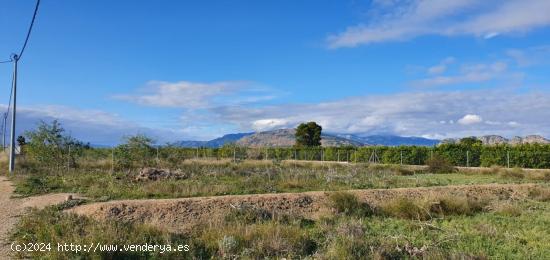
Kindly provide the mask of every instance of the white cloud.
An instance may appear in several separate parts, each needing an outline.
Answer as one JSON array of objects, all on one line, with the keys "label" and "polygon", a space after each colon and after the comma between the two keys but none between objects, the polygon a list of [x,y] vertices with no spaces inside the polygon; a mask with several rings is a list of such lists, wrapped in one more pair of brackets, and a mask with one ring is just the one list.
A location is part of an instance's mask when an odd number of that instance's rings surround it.
[{"label": "white cloud", "polygon": [[328,43],[330,48],[351,47],[359,45],[379,42],[404,40],[424,35],[442,35],[446,36],[465,35],[472,35],[489,39],[504,34],[515,34],[550,25],[550,17],[547,12],[550,8],[550,1],[546,0],[489,0],[485,1],[465,0],[442,1],[438,0],[408,0],[406,1],[385,1],[382,5],[379,0],[373,3],[371,14],[377,14],[371,16],[370,22],[350,27],[343,32],[328,37]]},{"label": "white cloud", "polygon": [[520,67],[527,67],[535,65],[542,63],[547,62],[550,57],[550,45],[544,45],[542,46],[536,46],[524,49],[510,49],[506,51],[506,55],[514,60],[516,64]]},{"label": "white cloud", "polygon": [[285,119],[259,119],[261,120],[257,120],[252,123],[252,128],[256,131],[263,131],[275,129],[277,128],[288,127],[288,121]]},{"label": "white cloud", "polygon": [[221,103],[225,104],[234,103],[232,104],[257,102],[274,98],[274,95],[265,93],[267,89],[255,86],[251,82],[239,81],[233,81],[206,83],[182,81],[177,82],[151,81],[147,83],[145,88],[134,94],[116,95],[112,98],[133,102],[141,105],[159,107],[187,108],[188,109],[202,109],[215,106]]},{"label": "white cloud", "polygon": [[221,134],[252,130],[261,131],[279,128],[294,127],[302,122],[315,121],[321,124],[326,132],[365,134],[394,134],[406,136],[459,137],[476,135],[495,134],[506,136],[537,134],[548,136],[550,121],[542,119],[550,118],[550,93],[542,92],[515,92],[504,90],[480,90],[445,92],[441,91],[398,93],[398,94],[353,97],[314,104],[290,104],[243,106],[221,106],[205,109],[198,114],[194,113],[183,119],[185,127],[161,128],[145,127],[114,114],[98,110],[84,110],[61,106],[21,107],[18,111],[18,133],[35,127],[39,120],[50,121],[57,118],[71,134],[81,140],[99,144],[113,144],[119,142],[123,136],[141,133],[151,135],[161,143],[194,138],[206,139],[216,137]]},{"label": "white cloud", "polygon": [[497,62],[488,63],[466,64],[461,66],[457,73],[453,75],[433,75],[436,74],[440,74],[446,70],[449,63],[442,63],[428,69],[428,73],[429,77],[413,81],[411,85],[418,87],[431,87],[447,85],[470,83],[476,83],[488,81],[496,79],[500,77],[509,77],[508,72],[507,74],[508,67],[507,63],[500,61],[495,61]]},{"label": "white cloud", "polygon": [[[184,136],[183,131],[169,129],[145,127],[130,121],[126,120],[115,114],[99,110],[87,110],[64,106],[34,106],[30,107],[20,106],[17,111],[17,135],[22,135],[25,131],[35,129],[40,121],[50,122],[56,119],[60,121],[64,129],[71,135],[76,138],[85,142],[89,142],[93,144],[108,145],[119,143],[124,136],[139,134],[146,134],[152,137],[160,143],[166,142],[175,137]],[[6,105],[0,105],[0,108],[4,109]]]},{"label": "white cloud", "polygon": [[460,124],[465,125],[469,125],[481,123],[484,120],[478,115],[472,114],[468,114],[458,120],[457,122]]},{"label": "white cloud", "polygon": [[[301,122],[312,121],[320,122],[326,132],[384,134],[395,134],[407,136],[420,136],[424,135],[452,137],[459,137],[475,135],[496,134],[507,136],[535,134],[548,135],[547,131],[550,127],[550,121],[540,119],[550,117],[550,93],[519,93],[502,90],[489,90],[413,92],[388,95],[366,96],[353,97],[314,104],[288,104],[261,106],[252,108],[235,106],[220,107],[210,110],[210,120],[239,126],[242,130],[276,128],[275,124],[284,127],[294,127]],[[494,124],[494,122],[516,122],[517,127],[511,127],[511,123]]]},{"label": "white cloud", "polygon": [[433,75],[440,74],[446,71],[448,66],[449,65],[453,63],[454,63],[455,59],[454,57],[449,57],[445,59],[438,64],[431,67],[427,69],[428,74]]}]

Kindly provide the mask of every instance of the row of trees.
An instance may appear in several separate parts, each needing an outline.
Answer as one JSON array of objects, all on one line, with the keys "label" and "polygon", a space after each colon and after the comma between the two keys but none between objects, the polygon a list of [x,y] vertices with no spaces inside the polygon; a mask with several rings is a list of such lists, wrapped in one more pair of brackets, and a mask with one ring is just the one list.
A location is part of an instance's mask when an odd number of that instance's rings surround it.
[{"label": "row of trees", "polygon": [[[117,168],[127,168],[152,165],[160,160],[175,166],[183,160],[193,158],[228,158],[236,160],[251,159],[288,160],[286,159],[362,162],[373,162],[391,164],[403,164],[422,165],[435,155],[441,156],[456,166],[491,166],[496,165],[529,168],[550,168],[550,145],[534,144],[485,146],[478,140],[474,138],[465,138],[455,144],[442,144],[436,147],[410,146],[389,147],[385,146],[345,147],[321,147],[317,145],[320,140],[321,128],[309,123],[309,129],[297,131],[297,137],[301,133],[306,133],[307,138],[297,139],[297,146],[284,148],[250,148],[227,145],[220,148],[184,148],[167,145],[161,147],[154,145],[154,140],[144,135],[138,135],[125,138],[124,143],[113,148],[93,148],[67,135],[58,121],[53,121],[51,125],[43,122],[35,130],[26,132],[22,150],[30,158],[44,166],[75,166],[77,159],[85,156],[92,159],[110,159]],[[314,140],[306,140],[312,136]]]}]

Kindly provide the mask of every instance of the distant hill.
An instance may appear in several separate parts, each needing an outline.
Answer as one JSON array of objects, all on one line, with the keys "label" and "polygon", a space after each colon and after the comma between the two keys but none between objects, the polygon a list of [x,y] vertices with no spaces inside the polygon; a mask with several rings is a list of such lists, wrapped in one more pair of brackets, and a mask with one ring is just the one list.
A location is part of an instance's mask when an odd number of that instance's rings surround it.
[{"label": "distant hill", "polygon": [[230,143],[234,143],[244,137],[254,134],[255,133],[238,133],[234,134],[228,134],[221,137],[217,138],[207,141],[184,141],[176,142],[175,145],[183,147],[187,147],[194,148],[198,147],[217,148]]},{"label": "distant hill", "polygon": [[[481,141],[485,145],[489,145],[508,144],[512,145],[525,144],[532,144],[536,143],[541,144],[550,144],[550,140],[547,139],[539,135],[530,135],[523,137],[516,136],[510,139],[501,136],[495,135],[486,135],[484,136],[474,137]],[[454,139],[445,139],[440,142],[442,143],[458,143],[460,140],[460,138],[456,138]]]},{"label": "distant hill", "polygon": [[[287,147],[295,145],[295,129],[279,129],[276,130],[252,133],[246,133],[228,134],[218,138],[208,141],[181,141],[174,144],[183,147],[203,147],[214,148],[223,146],[224,144],[233,143],[241,146],[260,147]],[[390,135],[360,135],[332,133],[322,133],[322,146],[355,146],[376,145],[393,146],[406,145],[429,146],[434,146],[441,141],[417,137],[406,137]]]},{"label": "distant hill", "polygon": [[[279,129],[275,130],[255,133],[251,135],[242,138],[236,142],[237,145],[251,147],[289,147],[295,144],[295,129]],[[362,146],[363,143],[358,142],[344,138],[329,134],[322,134],[321,139],[322,146]]]}]

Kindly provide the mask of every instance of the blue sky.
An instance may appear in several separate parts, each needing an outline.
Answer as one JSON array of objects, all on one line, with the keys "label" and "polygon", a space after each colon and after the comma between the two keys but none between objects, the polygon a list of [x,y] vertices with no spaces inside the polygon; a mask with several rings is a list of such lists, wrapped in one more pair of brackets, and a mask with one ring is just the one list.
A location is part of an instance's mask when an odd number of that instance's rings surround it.
[{"label": "blue sky", "polygon": [[[43,0],[28,48],[20,63],[19,104],[20,131],[33,127],[39,119],[59,119],[73,135],[83,140],[101,144],[117,143],[123,135],[142,133],[153,135],[160,142],[187,139],[209,139],[226,133],[256,131],[295,126],[300,122],[314,120],[321,123],[326,131],[365,134],[392,134],[438,138],[488,134],[498,134],[508,136],[534,134],[549,135],[550,100],[548,72],[550,52],[550,2],[543,0],[436,1],[432,0],[314,1],[85,1]],[[22,44],[34,5],[32,0],[0,0],[0,59],[8,58]],[[0,103],[5,108],[8,99],[11,65],[0,63]]]}]

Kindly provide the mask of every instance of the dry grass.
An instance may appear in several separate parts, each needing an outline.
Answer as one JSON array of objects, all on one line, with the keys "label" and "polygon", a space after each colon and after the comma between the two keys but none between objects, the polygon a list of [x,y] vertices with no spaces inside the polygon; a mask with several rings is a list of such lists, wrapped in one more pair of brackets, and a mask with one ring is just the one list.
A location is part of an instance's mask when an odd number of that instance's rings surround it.
[{"label": "dry grass", "polygon": [[453,215],[472,215],[483,210],[488,203],[487,201],[474,199],[463,196],[449,195],[433,196],[434,195],[417,198],[399,197],[383,203],[379,205],[379,211],[382,215],[405,219],[428,220],[435,217],[441,217]]},{"label": "dry grass", "polygon": [[537,187],[532,189],[529,191],[529,197],[535,200],[543,202],[547,202],[550,201],[550,188],[546,187],[546,188],[541,187]]},{"label": "dry grass", "polygon": [[520,216],[522,214],[523,210],[520,205],[516,204],[517,203],[505,202],[498,202],[492,206],[492,210],[496,213],[500,215],[512,217]]}]

